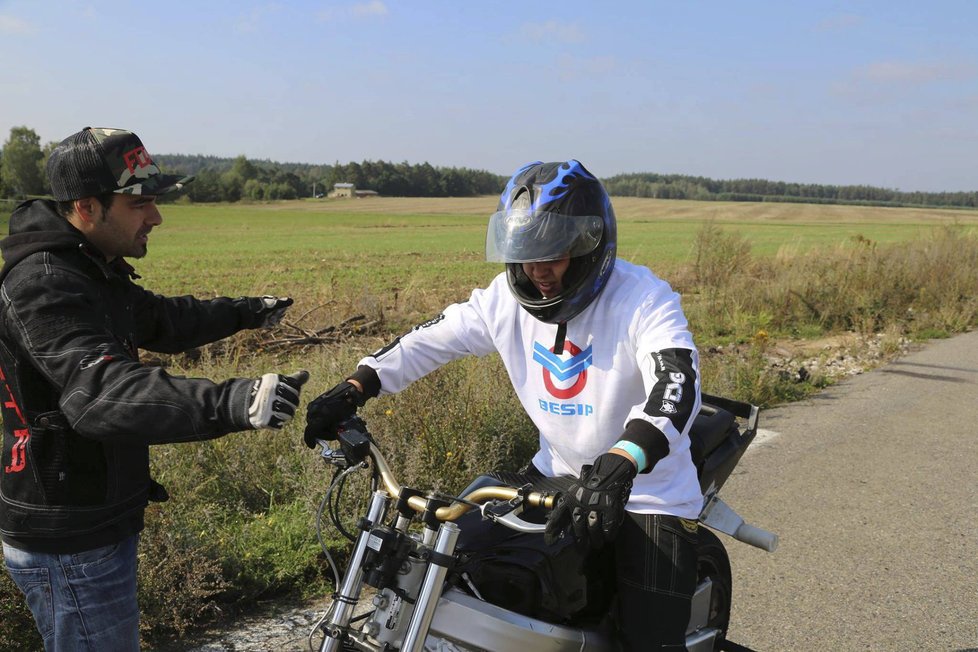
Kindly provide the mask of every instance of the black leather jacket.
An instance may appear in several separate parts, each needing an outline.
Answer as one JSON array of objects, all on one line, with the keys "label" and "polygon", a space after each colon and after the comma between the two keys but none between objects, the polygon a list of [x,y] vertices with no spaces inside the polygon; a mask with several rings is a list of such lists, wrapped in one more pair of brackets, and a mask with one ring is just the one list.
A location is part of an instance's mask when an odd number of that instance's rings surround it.
[{"label": "black leather jacket", "polygon": [[6,543],[25,550],[66,553],[108,545],[141,530],[147,501],[165,499],[165,491],[150,478],[148,445],[209,439],[250,427],[246,412],[252,380],[235,378],[221,383],[169,375],[164,369],[139,363],[138,348],[171,354],[211,342],[259,324],[247,298],[200,301],[190,297],[162,298],[135,285],[133,269],[121,258],[108,264],[69,222],[57,214],[52,201],[36,200],[22,203],[10,218],[10,236],[0,242],[5,264],[0,274],[0,394],[3,422],[3,446],[0,461],[0,535]]}]

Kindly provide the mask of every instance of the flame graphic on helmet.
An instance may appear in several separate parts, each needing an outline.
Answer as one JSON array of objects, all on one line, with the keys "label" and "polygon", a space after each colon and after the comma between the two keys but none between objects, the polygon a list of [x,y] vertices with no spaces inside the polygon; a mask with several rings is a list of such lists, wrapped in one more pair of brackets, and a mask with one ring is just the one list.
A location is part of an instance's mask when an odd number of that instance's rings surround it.
[{"label": "flame graphic on helmet", "polygon": [[[561,198],[571,190],[574,181],[580,178],[597,181],[596,177],[587,172],[579,162],[573,159],[556,166],[555,177],[547,183],[538,186],[538,192],[534,198],[530,209],[534,211],[543,210],[544,205]],[[520,182],[524,172],[543,163],[539,160],[527,164],[518,169],[510,179],[501,196],[503,210],[509,210],[515,198],[512,192]]]}]

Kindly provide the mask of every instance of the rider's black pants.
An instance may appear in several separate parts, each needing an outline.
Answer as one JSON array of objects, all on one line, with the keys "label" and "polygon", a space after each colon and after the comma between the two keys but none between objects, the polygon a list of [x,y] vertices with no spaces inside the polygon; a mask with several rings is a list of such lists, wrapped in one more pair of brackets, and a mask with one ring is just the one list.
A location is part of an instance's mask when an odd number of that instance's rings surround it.
[{"label": "rider's black pants", "polygon": [[616,568],[619,603],[620,638],[623,649],[628,651],[685,650],[685,632],[690,616],[690,605],[696,582],[696,546],[698,535],[698,523],[668,515],[627,513],[616,540]]}]

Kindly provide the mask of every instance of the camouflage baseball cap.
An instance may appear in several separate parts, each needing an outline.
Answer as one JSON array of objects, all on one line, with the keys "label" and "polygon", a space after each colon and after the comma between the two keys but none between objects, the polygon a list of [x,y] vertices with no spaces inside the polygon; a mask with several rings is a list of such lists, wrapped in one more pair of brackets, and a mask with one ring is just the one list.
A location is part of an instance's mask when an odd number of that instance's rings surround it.
[{"label": "camouflage baseball cap", "polygon": [[46,166],[46,173],[51,184],[53,197],[57,201],[68,201],[97,195],[108,192],[143,195],[161,195],[179,189],[193,180],[193,176],[165,175],[154,162],[138,137],[132,132],[120,129],[87,127],[62,141],[52,152]]}]

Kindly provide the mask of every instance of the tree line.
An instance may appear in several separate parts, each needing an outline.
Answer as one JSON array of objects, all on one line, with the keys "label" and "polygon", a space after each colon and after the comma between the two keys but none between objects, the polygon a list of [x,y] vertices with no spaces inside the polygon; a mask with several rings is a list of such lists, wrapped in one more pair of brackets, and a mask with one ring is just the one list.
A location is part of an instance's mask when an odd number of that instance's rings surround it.
[{"label": "tree line", "polygon": [[[338,183],[352,183],[359,189],[373,190],[384,196],[423,196],[427,197],[474,196],[500,193],[505,183],[506,177],[482,170],[452,167],[436,167],[427,163],[417,164],[370,161],[323,165],[252,160],[243,155],[232,158],[197,155],[164,154],[154,156],[154,160],[166,173],[194,175],[195,180],[182,195],[194,202],[235,202],[241,200],[272,200],[324,196]],[[52,141],[42,146],[39,135],[27,126],[13,127],[0,152],[0,198],[17,199],[51,193],[44,171],[49,154],[58,143]]]},{"label": "tree line", "polygon": [[[506,184],[506,177],[483,170],[381,161],[323,164],[285,163],[236,157],[169,154],[153,157],[167,173],[195,175],[196,179],[182,195],[194,202],[223,202],[271,200],[324,196],[338,183],[352,183],[359,189],[372,190],[383,196],[457,197],[498,194]],[[716,180],[704,177],[649,173],[628,173],[602,179],[610,195],[712,201],[772,201],[787,202],[978,208],[978,192],[909,192],[863,185],[830,185],[791,183],[761,179]],[[42,144],[36,132],[25,126],[12,128],[0,154],[0,198],[21,198],[48,194],[49,190],[43,171],[47,158],[57,142]]]},{"label": "tree line", "polygon": [[426,162],[421,164],[395,163],[384,161],[368,161],[328,165],[281,163],[265,160],[249,160],[243,155],[232,159],[209,156],[168,155],[154,156],[157,162],[169,172],[195,175],[195,182],[187,186],[186,195],[194,202],[288,199],[326,195],[338,183],[353,183],[358,189],[371,190],[385,196],[459,197],[499,193],[505,183],[504,177],[486,171],[463,168],[435,167]]},{"label": "tree line", "polygon": [[978,208],[978,192],[908,192],[865,185],[829,185],[792,183],[759,179],[716,180],[703,177],[646,173],[616,175],[602,180],[610,195],[674,199],[685,199],[707,201],[740,201],[757,202],[768,201],[831,204],[857,204],[881,206],[914,206]]}]

